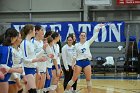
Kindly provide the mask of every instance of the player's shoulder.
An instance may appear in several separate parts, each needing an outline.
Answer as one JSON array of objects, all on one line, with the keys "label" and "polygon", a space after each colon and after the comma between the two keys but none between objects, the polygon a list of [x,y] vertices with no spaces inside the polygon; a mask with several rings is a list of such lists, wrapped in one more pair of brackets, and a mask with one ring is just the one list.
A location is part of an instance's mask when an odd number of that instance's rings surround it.
[{"label": "player's shoulder", "polygon": [[67,48],[67,44],[65,44],[62,48],[62,49],[66,49]]},{"label": "player's shoulder", "polygon": [[77,46],[81,43],[79,42],[78,42],[74,45]]}]

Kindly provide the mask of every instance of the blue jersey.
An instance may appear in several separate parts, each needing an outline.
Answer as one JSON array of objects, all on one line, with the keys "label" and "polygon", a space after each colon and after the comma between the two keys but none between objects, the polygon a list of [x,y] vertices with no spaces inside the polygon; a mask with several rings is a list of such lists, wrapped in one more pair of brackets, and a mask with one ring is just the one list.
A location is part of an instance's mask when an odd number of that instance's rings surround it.
[{"label": "blue jersey", "polygon": [[12,48],[9,46],[0,46],[0,65],[7,65],[8,67],[12,67],[13,63],[12,58]]}]

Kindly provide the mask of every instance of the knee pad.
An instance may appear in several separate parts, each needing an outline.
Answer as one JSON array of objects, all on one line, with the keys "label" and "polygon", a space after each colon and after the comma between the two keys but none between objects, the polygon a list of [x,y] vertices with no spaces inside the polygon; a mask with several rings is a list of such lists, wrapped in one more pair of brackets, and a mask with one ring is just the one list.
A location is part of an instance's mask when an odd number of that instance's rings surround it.
[{"label": "knee pad", "polygon": [[75,83],[73,80],[71,80],[67,83],[71,86]]},{"label": "knee pad", "polygon": [[36,89],[34,89],[30,88],[32,89],[28,90],[29,93],[37,93]]},{"label": "knee pad", "polygon": [[92,87],[92,83],[91,80],[89,81],[85,81],[87,82],[87,86],[88,86]]}]

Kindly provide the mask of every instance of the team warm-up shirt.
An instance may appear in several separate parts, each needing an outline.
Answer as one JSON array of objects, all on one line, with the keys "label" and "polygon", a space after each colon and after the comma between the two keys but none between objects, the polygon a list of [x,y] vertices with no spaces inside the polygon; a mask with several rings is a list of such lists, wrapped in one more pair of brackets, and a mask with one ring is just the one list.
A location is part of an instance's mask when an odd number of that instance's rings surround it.
[{"label": "team warm-up shirt", "polygon": [[[45,62],[39,62],[38,61],[37,66],[40,72],[46,72],[46,67],[51,68],[52,68],[52,59],[50,58],[49,57],[50,54],[54,54],[53,53],[48,43],[46,49],[47,50],[45,50],[43,55],[39,55],[41,56],[45,56],[47,59],[47,61]],[[36,54],[37,53],[41,51],[43,47],[43,41],[36,41],[35,39],[34,43],[35,49]]]},{"label": "team warm-up shirt", "polygon": [[24,64],[25,67],[32,68],[36,68],[37,67],[37,63],[35,62],[36,63],[32,63],[32,60],[43,54],[44,54],[44,50],[42,49],[39,53],[35,53],[35,49],[34,45],[31,40],[25,40],[27,39],[23,40],[20,46],[23,54]]},{"label": "team warm-up shirt", "polygon": [[23,68],[23,73],[21,74],[25,75],[24,68],[23,59],[23,55],[21,49],[19,47],[18,49],[12,48],[12,57],[13,63],[13,67],[16,68],[20,67]]},{"label": "team warm-up shirt", "polygon": [[[52,50],[53,48],[49,46],[48,46],[46,50],[47,51],[46,55],[49,56],[47,55],[51,54],[55,56],[52,58],[47,57],[47,68],[52,68],[53,64],[53,60],[51,59],[56,59],[56,57],[54,51]],[[49,50],[49,51],[48,52],[48,50]]]},{"label": "team warm-up shirt", "polygon": [[54,44],[52,48],[53,51],[56,57],[57,64],[61,65],[60,64],[60,56],[59,45],[58,44]]},{"label": "team warm-up shirt", "polygon": [[[25,75],[23,61],[23,57],[22,52],[20,48],[16,49],[12,47],[12,56],[13,64],[12,68],[17,68],[21,67],[23,70],[22,76],[23,75]],[[7,81],[15,81],[16,78],[19,78],[20,80],[20,75],[22,74],[18,73],[12,73],[10,79]]]},{"label": "team warm-up shirt", "polygon": [[[43,48],[43,41],[42,40],[38,41],[35,39],[33,39],[32,43],[33,43],[35,48],[35,52],[36,54],[40,52]],[[46,72],[46,62],[37,62],[37,65],[39,72]],[[41,56],[40,54],[40,58],[42,56],[46,56],[43,54]]]},{"label": "team warm-up shirt", "polygon": [[76,55],[75,50],[73,44],[72,46],[68,46],[68,44],[67,44],[63,46],[62,49],[62,57],[64,66],[67,71],[69,69],[68,65],[72,66],[72,62]]},{"label": "team warm-up shirt", "polygon": [[87,41],[83,44],[79,43],[81,42],[75,44],[76,56],[76,60],[88,59],[91,60],[92,58],[92,56],[90,50],[90,46],[93,42],[93,40],[94,42],[97,37],[99,32],[97,32],[99,31],[95,32],[93,36],[92,35],[91,39]]}]

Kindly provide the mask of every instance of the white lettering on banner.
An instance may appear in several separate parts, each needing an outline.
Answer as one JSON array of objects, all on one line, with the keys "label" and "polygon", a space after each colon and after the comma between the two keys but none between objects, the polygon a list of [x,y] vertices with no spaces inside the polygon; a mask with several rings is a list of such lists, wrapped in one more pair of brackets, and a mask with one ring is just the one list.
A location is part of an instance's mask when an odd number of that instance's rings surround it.
[{"label": "white lettering on banner", "polygon": [[45,30],[47,27],[47,25],[41,25]]},{"label": "white lettering on banner", "polygon": [[101,42],[105,42],[105,41],[107,37],[107,30],[105,26],[102,27],[101,30],[102,28],[101,32],[102,30],[102,36],[101,34],[102,37]]},{"label": "white lettering on banner", "polygon": [[114,25],[116,24],[110,24],[109,27],[109,42],[112,42],[112,40],[111,36],[113,35],[111,33],[112,31],[117,41],[120,42],[120,33],[121,35],[120,30],[120,24],[117,24],[119,29],[117,30],[116,26]]},{"label": "white lettering on banner", "polygon": [[14,25],[14,28],[18,31],[19,31],[25,26],[23,25]]},{"label": "white lettering on banner", "polygon": [[[96,42],[115,42],[115,41],[119,42],[123,41],[124,37],[124,33],[122,33],[123,28],[122,30],[123,26],[124,28],[124,24],[123,22],[119,23],[121,22],[117,23],[105,23],[104,22],[105,26],[100,27],[100,24],[93,23],[87,24],[88,23],[83,24],[77,23],[78,24],[69,23],[65,24],[67,23],[63,24],[64,23],[60,24],[62,23],[58,24],[59,23],[53,24],[55,23],[51,24],[40,24],[44,29],[48,29],[48,28],[53,31],[57,31],[60,32],[60,33],[62,37],[63,42],[66,41],[67,36],[71,33],[73,33],[77,35],[78,35],[78,33],[82,31],[82,32],[86,32],[88,37],[89,36],[90,36],[89,38],[92,36],[90,35],[94,35],[96,29],[100,29],[102,31],[98,32],[100,33],[95,41]],[[12,26],[18,31],[20,31],[23,26],[24,28],[24,25],[23,24],[19,25],[21,24],[18,25],[16,24]],[[65,33],[64,33],[61,31],[65,31]],[[78,36],[77,37],[78,39]]]},{"label": "white lettering on banner", "polygon": [[[94,27],[94,31],[96,29],[102,29],[102,36],[101,34],[102,37],[101,42],[106,42],[104,41],[108,38],[106,37],[109,37],[109,41],[107,42],[112,42],[112,36],[114,34],[115,37],[118,43],[119,42],[121,41],[120,33],[121,34],[120,30],[122,30],[120,28],[122,24],[121,23],[117,24],[118,28],[118,31],[117,28],[115,25],[116,24],[110,23],[112,24],[108,24],[109,28],[109,35],[107,34],[107,30],[105,26],[104,26],[101,28],[98,24]],[[94,41],[99,42],[99,38],[98,40],[99,37]],[[93,34],[94,36],[94,32],[93,30]],[[111,33],[113,32],[113,34]]]},{"label": "white lettering on banner", "polygon": [[83,30],[81,31],[87,33],[88,30],[91,31],[91,24],[80,24],[79,23],[78,28],[79,33],[81,28]]},{"label": "white lettering on banner", "polygon": [[70,33],[74,33],[75,35],[74,29],[72,24],[68,24],[68,30],[67,34],[65,38],[65,42],[67,38]]},{"label": "white lettering on banner", "polygon": [[[62,27],[61,24],[52,24],[54,25],[50,25],[51,29],[51,31],[58,31],[59,30],[60,32]],[[59,29],[56,29],[57,28]]]}]

